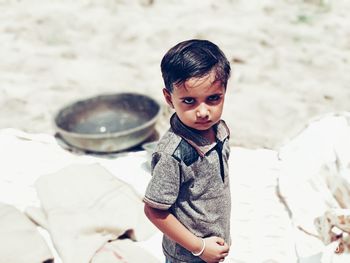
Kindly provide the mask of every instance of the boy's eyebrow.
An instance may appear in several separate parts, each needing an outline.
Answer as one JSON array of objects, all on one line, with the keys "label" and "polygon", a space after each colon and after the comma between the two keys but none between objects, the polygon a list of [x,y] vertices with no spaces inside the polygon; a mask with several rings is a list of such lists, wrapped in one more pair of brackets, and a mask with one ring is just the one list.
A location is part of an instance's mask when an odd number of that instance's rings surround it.
[{"label": "boy's eyebrow", "polygon": [[217,93],[213,93],[209,95],[208,96],[208,97],[217,95],[221,96],[225,93],[221,92],[215,92]]},{"label": "boy's eyebrow", "polygon": [[185,96],[183,97],[178,98],[180,99],[191,98],[196,98],[192,96]]},{"label": "boy's eyebrow", "polygon": [[[207,96],[208,97],[217,95],[221,96],[225,93],[221,92],[215,92],[217,93],[213,93]],[[184,97],[180,97],[179,99],[192,98],[197,98],[193,96],[182,96]]]}]

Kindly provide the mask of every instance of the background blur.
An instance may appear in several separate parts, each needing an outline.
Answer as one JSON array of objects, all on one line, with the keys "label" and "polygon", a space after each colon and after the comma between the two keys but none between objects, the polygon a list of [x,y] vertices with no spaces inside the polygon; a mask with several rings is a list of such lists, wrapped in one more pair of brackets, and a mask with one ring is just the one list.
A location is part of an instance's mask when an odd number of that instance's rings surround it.
[{"label": "background blur", "polygon": [[[319,0],[283,0],[279,1],[265,0],[186,0],[52,0],[48,1],[30,0],[22,1],[0,0],[0,128],[18,128],[29,132],[54,133],[52,121],[57,110],[71,102],[100,94],[128,91],[148,94],[164,104],[161,90],[163,86],[159,65],[163,54],[179,41],[192,38],[208,39],[219,45],[232,63],[233,74],[228,87],[224,118],[231,129],[231,144],[251,148],[277,148],[299,132],[312,118],[328,112],[350,110],[350,21],[349,17],[350,1],[342,0],[333,1]],[[159,126],[161,133],[167,126],[169,112],[165,112]]]}]

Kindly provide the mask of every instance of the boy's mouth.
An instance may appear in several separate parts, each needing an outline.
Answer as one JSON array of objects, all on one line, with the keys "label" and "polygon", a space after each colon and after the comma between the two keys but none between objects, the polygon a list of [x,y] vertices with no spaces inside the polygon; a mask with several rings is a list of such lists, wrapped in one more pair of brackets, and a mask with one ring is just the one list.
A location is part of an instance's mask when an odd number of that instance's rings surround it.
[{"label": "boy's mouth", "polygon": [[201,124],[199,125],[207,124],[211,122],[210,120],[207,120],[203,121],[196,121],[195,124]]}]

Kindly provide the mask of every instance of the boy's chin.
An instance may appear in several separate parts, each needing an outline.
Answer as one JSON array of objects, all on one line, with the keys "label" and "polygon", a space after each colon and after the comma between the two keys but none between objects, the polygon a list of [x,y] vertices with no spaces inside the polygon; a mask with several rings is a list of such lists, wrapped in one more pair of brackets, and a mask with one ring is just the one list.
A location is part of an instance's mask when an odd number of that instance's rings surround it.
[{"label": "boy's chin", "polygon": [[205,127],[207,128],[201,127],[197,127],[193,128],[193,129],[203,132],[210,130],[212,127],[212,126],[208,127]]},{"label": "boy's chin", "polygon": [[215,124],[216,123],[211,123],[207,125],[194,125],[193,128],[194,129],[198,131],[203,132],[210,130]]},{"label": "boy's chin", "polygon": [[180,119],[183,124],[191,129],[201,132],[204,132],[209,130],[218,122],[210,121],[207,123],[199,124],[201,123],[195,122],[185,122]]}]

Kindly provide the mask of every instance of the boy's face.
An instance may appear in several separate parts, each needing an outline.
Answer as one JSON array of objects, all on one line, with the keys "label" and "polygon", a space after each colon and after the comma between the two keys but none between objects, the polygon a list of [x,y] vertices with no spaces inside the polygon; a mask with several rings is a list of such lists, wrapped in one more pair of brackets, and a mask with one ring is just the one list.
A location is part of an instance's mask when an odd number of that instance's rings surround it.
[{"label": "boy's face", "polygon": [[225,88],[220,81],[215,81],[215,72],[211,72],[210,74],[200,78],[192,78],[186,81],[184,84],[174,87],[172,93],[169,93],[165,88],[163,91],[164,96],[168,104],[173,108],[174,108],[180,120],[187,126],[200,131],[205,131],[209,129],[220,120],[222,114],[225,95]]}]

